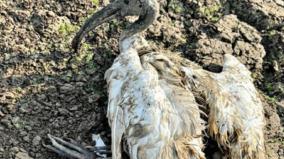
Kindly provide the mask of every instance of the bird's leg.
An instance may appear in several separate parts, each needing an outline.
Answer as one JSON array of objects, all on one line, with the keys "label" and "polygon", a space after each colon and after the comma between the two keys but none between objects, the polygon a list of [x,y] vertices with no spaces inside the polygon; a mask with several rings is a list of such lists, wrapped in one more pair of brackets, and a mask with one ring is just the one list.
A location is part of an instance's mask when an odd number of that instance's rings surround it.
[{"label": "bird's leg", "polygon": [[55,152],[61,156],[68,157],[66,158],[85,159],[94,159],[98,157],[101,157],[106,158],[106,154],[110,154],[110,152],[107,147],[107,146],[101,144],[97,144],[96,142],[96,146],[93,148],[85,148],[69,138],[70,142],[64,140],[60,138],[48,134],[48,137],[51,142],[51,144],[49,145],[44,144],[44,146],[54,152]]}]

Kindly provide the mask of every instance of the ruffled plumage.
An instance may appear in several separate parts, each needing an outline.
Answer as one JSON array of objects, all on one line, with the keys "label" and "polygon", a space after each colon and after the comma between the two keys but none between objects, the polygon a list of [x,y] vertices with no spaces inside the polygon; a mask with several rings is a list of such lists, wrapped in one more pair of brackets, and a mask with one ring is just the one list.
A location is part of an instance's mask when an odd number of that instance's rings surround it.
[{"label": "ruffled plumage", "polygon": [[233,56],[226,54],[224,60],[223,72],[219,73],[214,73],[206,71],[202,69],[193,69],[185,66],[183,69],[185,71],[189,81],[193,84],[195,90],[205,95],[210,110],[208,123],[210,135],[217,140],[218,144],[228,151],[226,155],[228,158],[235,159],[239,158],[250,159],[261,159],[265,158],[264,137],[263,129],[265,124],[263,109],[261,101],[258,93],[254,86],[253,81],[250,75],[250,71]]},{"label": "ruffled plumage", "polygon": [[129,155],[131,159],[201,159],[205,157],[202,151],[203,146],[202,139],[202,132],[204,128],[204,123],[200,117],[200,111],[192,93],[188,90],[187,85],[184,81],[184,74],[180,71],[179,66],[172,62],[164,55],[160,53],[149,53],[139,56],[135,41],[141,41],[139,36],[135,36],[122,41],[121,53],[115,60],[111,68],[104,74],[108,84],[109,99],[108,112],[108,116],[112,131],[112,150],[114,159],[119,159],[121,155],[121,142],[122,138],[126,141]]}]

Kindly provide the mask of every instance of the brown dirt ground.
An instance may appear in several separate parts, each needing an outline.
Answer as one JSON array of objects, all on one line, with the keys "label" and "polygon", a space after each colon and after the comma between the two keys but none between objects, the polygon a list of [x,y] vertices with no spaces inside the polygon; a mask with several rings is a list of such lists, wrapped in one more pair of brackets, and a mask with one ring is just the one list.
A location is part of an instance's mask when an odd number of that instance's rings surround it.
[{"label": "brown dirt ground", "polygon": [[[85,145],[90,144],[90,133],[100,133],[108,145],[110,141],[110,131],[105,115],[107,104],[106,84],[104,80],[104,73],[111,65],[113,60],[118,53],[117,40],[122,28],[129,24],[126,20],[121,21],[115,20],[105,24],[89,34],[82,46],[80,53],[74,55],[70,48],[70,41],[84,20],[96,10],[108,3],[108,1],[88,0],[0,0],[0,158],[7,159],[27,159],[31,158],[42,159],[54,159],[60,157],[45,149],[42,145],[48,133],[58,136],[71,138]],[[206,69],[213,71],[220,71],[222,62],[222,55],[226,53],[234,54],[252,71],[256,86],[263,95],[265,114],[267,120],[266,133],[267,149],[269,158],[283,158],[284,154],[284,74],[284,3],[280,0],[270,1],[254,0],[250,1],[242,0],[238,1],[230,0],[159,0],[161,6],[161,15],[156,23],[145,32],[148,41],[159,48],[182,53],[184,57],[196,62]]]}]

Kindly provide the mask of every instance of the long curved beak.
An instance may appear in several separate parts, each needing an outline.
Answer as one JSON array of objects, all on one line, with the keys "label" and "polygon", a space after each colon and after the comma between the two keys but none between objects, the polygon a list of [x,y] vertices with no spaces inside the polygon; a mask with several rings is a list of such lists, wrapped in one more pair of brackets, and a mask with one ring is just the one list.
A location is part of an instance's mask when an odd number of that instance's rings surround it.
[{"label": "long curved beak", "polygon": [[98,26],[105,22],[106,22],[115,18],[119,15],[121,8],[119,4],[120,3],[114,2],[105,7],[99,11],[95,13],[88,19],[86,21],[81,28],[72,41],[72,48],[77,52],[78,48],[79,50],[80,43],[86,34],[90,31],[94,29]]},{"label": "long curved beak", "polygon": [[[134,8],[129,9],[130,6],[128,6],[121,1],[117,0],[99,11],[95,13],[88,19],[86,21],[74,38],[72,42],[72,46],[76,53],[78,51],[80,43],[83,38],[87,33],[103,23],[120,16],[133,15],[138,15],[139,19],[129,26],[124,32],[121,39],[124,39],[125,37],[129,37],[146,29],[154,22],[157,17],[159,13],[159,4],[155,1],[152,3],[140,2],[140,0],[135,3],[133,3],[134,7]],[[137,4],[140,4],[139,7]],[[141,4],[142,7],[140,7]]]}]

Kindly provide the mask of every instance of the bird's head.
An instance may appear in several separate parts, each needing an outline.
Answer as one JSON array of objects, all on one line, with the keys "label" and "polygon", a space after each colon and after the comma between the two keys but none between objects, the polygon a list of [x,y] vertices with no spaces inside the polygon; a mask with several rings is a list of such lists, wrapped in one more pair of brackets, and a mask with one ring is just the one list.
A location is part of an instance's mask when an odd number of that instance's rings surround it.
[{"label": "bird's head", "polygon": [[158,15],[159,10],[159,6],[156,0],[116,0],[92,15],[89,19],[87,19],[74,38],[72,42],[72,46],[75,51],[79,50],[80,43],[81,41],[88,32],[94,29],[98,26],[102,24],[115,18],[119,18],[127,16],[139,16],[139,19],[132,24],[127,28],[126,28],[122,34],[121,39],[121,40],[132,36],[135,34],[140,32],[148,28],[148,26],[152,24],[157,17]]}]

